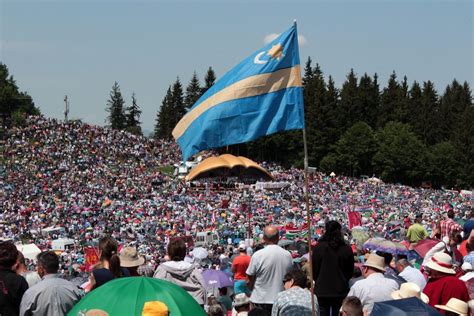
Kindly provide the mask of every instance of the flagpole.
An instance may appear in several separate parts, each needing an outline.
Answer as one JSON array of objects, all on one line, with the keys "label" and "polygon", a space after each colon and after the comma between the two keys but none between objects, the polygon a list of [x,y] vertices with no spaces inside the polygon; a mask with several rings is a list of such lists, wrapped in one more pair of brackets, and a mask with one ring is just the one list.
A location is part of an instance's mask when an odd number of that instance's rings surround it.
[{"label": "flagpole", "polygon": [[309,266],[310,284],[311,296],[312,316],[316,316],[315,304],[314,299],[314,280],[312,262],[312,252],[311,243],[312,239],[311,228],[311,214],[309,206],[309,186],[308,181],[309,183],[308,176],[308,155],[306,135],[306,130],[307,129],[303,128],[303,133],[304,155],[304,163],[305,193],[305,200],[307,216],[307,226],[308,234],[307,238],[308,242],[308,252],[309,256],[308,261]]}]

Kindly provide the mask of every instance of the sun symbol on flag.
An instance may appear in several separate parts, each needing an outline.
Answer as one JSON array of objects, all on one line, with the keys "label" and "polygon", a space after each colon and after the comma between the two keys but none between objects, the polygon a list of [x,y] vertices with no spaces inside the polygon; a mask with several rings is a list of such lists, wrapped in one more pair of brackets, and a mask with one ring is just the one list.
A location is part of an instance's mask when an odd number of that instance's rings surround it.
[{"label": "sun symbol on flag", "polygon": [[282,45],[278,43],[278,44],[272,46],[272,48],[268,51],[267,55],[271,57],[272,58],[276,58],[279,62],[280,58],[284,57],[283,50],[283,49]]}]

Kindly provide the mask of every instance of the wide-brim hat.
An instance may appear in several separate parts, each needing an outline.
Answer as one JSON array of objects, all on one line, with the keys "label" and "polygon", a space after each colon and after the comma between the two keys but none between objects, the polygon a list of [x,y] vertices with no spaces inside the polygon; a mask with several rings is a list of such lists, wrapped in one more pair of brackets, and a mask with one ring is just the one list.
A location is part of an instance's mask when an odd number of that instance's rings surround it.
[{"label": "wide-brim hat", "polygon": [[467,315],[468,313],[468,304],[465,302],[456,298],[451,298],[446,305],[435,305],[436,308],[451,312],[456,313],[460,315]]},{"label": "wide-brim hat", "polygon": [[145,260],[143,257],[139,257],[137,251],[134,247],[126,247],[124,248],[123,248],[119,255],[120,261],[120,266],[125,268],[132,267],[140,266],[140,265],[144,264]]},{"label": "wide-brim hat", "polygon": [[420,299],[425,303],[428,304],[429,302],[429,297],[421,291],[420,287],[416,284],[414,283],[409,282],[401,284],[400,289],[391,293],[391,297],[396,300],[399,299],[403,299],[412,297],[416,297]]},{"label": "wide-brim hat", "polygon": [[366,261],[363,265],[364,266],[373,268],[382,272],[385,271],[385,263],[384,258],[376,254],[373,254],[373,253],[369,255]]},{"label": "wide-brim hat", "polygon": [[250,302],[250,300],[248,296],[244,293],[240,293],[235,296],[233,304],[233,307],[237,307],[251,303]]},{"label": "wide-brim hat", "polygon": [[430,262],[428,262],[425,266],[433,270],[448,274],[456,274],[455,270],[453,269],[452,260],[451,256],[447,254],[442,252],[437,252],[439,253],[435,253]]}]

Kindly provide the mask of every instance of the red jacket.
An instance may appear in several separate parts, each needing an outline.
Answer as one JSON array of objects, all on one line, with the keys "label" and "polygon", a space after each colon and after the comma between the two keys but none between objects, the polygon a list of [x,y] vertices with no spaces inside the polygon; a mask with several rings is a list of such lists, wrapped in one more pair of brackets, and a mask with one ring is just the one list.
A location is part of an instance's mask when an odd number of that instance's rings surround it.
[{"label": "red jacket", "polygon": [[454,276],[450,275],[435,279],[430,279],[425,287],[423,291],[429,298],[429,305],[433,306],[436,305],[446,305],[450,298],[457,298],[463,301],[467,302],[469,299],[469,294],[467,289],[465,283]]}]

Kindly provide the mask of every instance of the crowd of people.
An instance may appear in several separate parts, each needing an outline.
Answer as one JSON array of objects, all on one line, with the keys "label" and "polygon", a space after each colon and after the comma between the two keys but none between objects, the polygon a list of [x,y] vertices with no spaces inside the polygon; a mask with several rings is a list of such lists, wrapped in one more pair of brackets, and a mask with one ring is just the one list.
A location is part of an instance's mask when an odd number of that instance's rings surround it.
[{"label": "crowd of people", "polygon": [[[287,245],[304,240],[306,214],[303,171],[295,168],[286,169],[274,164],[262,163],[277,181],[289,185],[268,190],[252,185],[240,191],[239,186],[221,186],[222,190],[213,190],[210,186],[192,185],[168,173],[164,167],[180,163],[179,150],[173,142],[146,138],[123,132],[72,121],[67,123],[37,116],[28,118],[26,127],[13,129],[2,144],[3,155],[0,164],[0,237],[6,250],[0,254],[4,286],[15,282],[15,295],[6,299],[16,308],[0,314],[59,315],[70,309],[84,294],[115,278],[144,275],[170,281],[186,289],[209,314],[218,315],[229,312],[240,315],[252,314],[297,315],[311,314],[312,306],[322,315],[369,313],[376,310],[375,303],[411,293],[442,311],[447,306],[465,306],[454,300],[469,301],[468,283],[474,260],[474,251],[464,257],[457,251],[463,239],[470,248],[470,237],[473,196],[450,190],[432,190],[320,173],[311,173],[309,181],[310,210],[313,229],[311,233],[313,252],[312,267],[308,266],[308,246],[289,250],[281,247],[281,241],[292,239]],[[425,238],[439,238],[421,263],[422,272],[411,256],[367,251],[352,232],[348,212],[361,213],[358,228],[365,231],[369,237],[382,237],[388,240],[407,243],[407,252]],[[205,269],[219,269],[233,277],[234,287],[210,292],[201,274]],[[212,231],[219,237],[216,243],[204,244],[206,255],[198,257],[186,241],[204,231]],[[11,246],[15,243],[33,243],[43,250],[37,259],[27,260],[17,251],[13,259]],[[39,295],[62,309],[45,312],[30,302]],[[60,251],[52,248],[52,242],[61,237],[73,239],[74,245]],[[99,260],[89,272],[86,251],[90,247],[98,248]],[[57,296],[47,282],[52,282],[65,289]],[[314,298],[308,290],[310,271],[314,279]],[[5,306],[5,294],[0,300],[0,306]],[[467,273],[459,275],[462,265]]]}]

